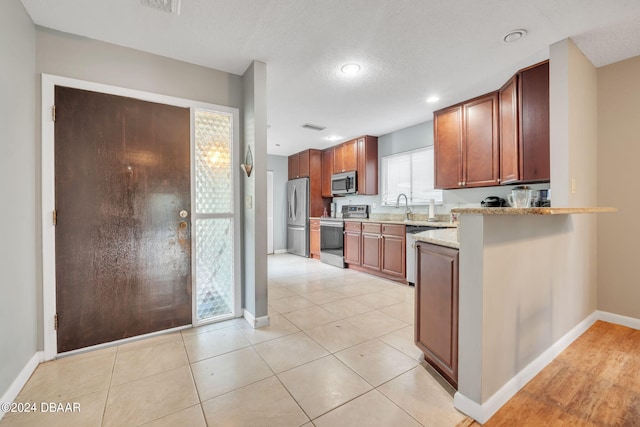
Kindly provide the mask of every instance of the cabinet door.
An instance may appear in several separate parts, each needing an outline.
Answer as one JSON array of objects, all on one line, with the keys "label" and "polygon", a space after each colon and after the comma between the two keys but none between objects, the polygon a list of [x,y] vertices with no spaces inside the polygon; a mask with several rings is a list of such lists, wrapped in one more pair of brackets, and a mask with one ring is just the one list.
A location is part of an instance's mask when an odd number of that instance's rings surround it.
[{"label": "cabinet door", "polygon": [[550,181],[549,132],[549,62],[543,63],[521,71],[519,78],[520,104],[520,117],[521,163],[521,181]]},{"label": "cabinet door", "polygon": [[362,232],[362,266],[368,268],[375,270],[380,271],[380,260],[381,238],[381,234],[372,234]]},{"label": "cabinet door", "polygon": [[288,178],[289,180],[298,178],[299,176],[299,156],[300,155],[296,154],[288,157]]},{"label": "cabinet door", "polygon": [[345,231],[344,238],[344,259],[345,263],[349,264],[360,265],[361,261],[360,254],[361,256],[361,233],[359,232]]},{"label": "cabinet door", "polygon": [[418,243],[417,259],[416,298],[415,342],[425,355],[425,360],[437,370],[457,389],[458,363],[458,250],[424,243]]},{"label": "cabinet door", "polygon": [[358,140],[352,140],[342,144],[342,171],[356,171],[358,168]]},{"label": "cabinet door", "polygon": [[468,187],[494,186],[499,184],[499,152],[498,121],[498,92],[493,93],[474,99],[464,104],[463,129],[463,152],[462,156],[463,162],[463,172],[462,187]]},{"label": "cabinet door", "polygon": [[441,189],[459,188],[461,186],[462,156],[461,148],[462,140],[462,106],[454,106],[438,112],[434,113],[434,157],[435,179],[435,187]]},{"label": "cabinet door", "polygon": [[334,174],[343,172],[344,170],[342,164],[343,166],[343,144],[341,144],[334,147],[333,148],[333,172]]},{"label": "cabinet door", "polygon": [[310,150],[306,150],[298,154],[299,158],[299,166],[298,173],[299,177],[310,177]]},{"label": "cabinet door", "polygon": [[357,190],[360,195],[378,195],[378,137],[366,136],[357,140],[358,144],[358,154],[357,158],[358,162],[357,173]]},{"label": "cabinet door", "polygon": [[406,277],[405,275],[406,259],[406,241],[405,236],[400,236],[386,235],[382,234],[382,250],[381,271],[384,273],[402,278]]},{"label": "cabinet door", "polygon": [[517,74],[505,84],[499,91],[499,114],[500,144],[500,183],[504,184],[520,180],[520,172],[519,151],[518,146],[519,142],[518,119],[518,94],[517,90],[518,84]]},{"label": "cabinet door", "polygon": [[331,181],[331,177],[333,172],[333,149],[328,149],[323,152],[322,159],[322,197],[332,197]]},{"label": "cabinet door", "polygon": [[310,254],[319,257],[320,255],[320,220],[310,220]]}]

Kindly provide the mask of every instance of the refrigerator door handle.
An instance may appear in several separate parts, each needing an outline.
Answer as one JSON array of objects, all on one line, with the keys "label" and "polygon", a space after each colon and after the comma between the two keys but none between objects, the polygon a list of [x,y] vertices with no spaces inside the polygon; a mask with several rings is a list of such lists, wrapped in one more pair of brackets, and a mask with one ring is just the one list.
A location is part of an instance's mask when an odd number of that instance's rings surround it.
[{"label": "refrigerator door handle", "polygon": [[297,189],[298,188],[294,187],[293,192],[293,218],[295,222],[297,215]]}]

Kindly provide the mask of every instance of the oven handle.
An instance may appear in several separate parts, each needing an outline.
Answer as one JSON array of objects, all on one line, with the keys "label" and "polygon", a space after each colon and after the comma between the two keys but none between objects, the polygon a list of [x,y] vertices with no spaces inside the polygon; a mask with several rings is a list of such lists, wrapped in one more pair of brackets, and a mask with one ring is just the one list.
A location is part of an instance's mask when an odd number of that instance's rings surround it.
[{"label": "oven handle", "polygon": [[343,224],[338,222],[324,222],[320,221],[320,225],[322,228],[322,226],[338,228],[343,228]]}]

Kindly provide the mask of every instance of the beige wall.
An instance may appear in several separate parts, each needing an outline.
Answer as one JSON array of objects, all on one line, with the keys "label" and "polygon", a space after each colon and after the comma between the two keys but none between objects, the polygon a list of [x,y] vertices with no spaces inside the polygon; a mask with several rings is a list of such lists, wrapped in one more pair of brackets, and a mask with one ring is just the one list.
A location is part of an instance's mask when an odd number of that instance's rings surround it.
[{"label": "beige wall", "polygon": [[35,121],[36,82],[35,67],[35,29],[20,0],[2,0],[0,4],[0,79],[2,83],[2,94],[0,98],[0,195],[2,202],[0,213],[0,223],[4,225],[0,242],[0,401],[13,381],[37,351],[37,303],[38,299],[36,266],[40,257],[37,249],[36,222],[40,219],[36,212],[36,183],[34,171],[37,167]]},{"label": "beige wall", "polygon": [[640,197],[637,192],[640,158],[640,57],[636,57],[598,69],[598,204],[605,206],[613,206],[619,209],[618,213],[598,216],[598,309],[605,311],[640,319],[640,279],[635,268],[638,262],[638,254],[634,248],[638,244],[640,236],[640,222],[637,217],[640,210]]},{"label": "beige wall", "polygon": [[49,29],[37,27],[36,67],[38,73],[44,73],[155,93],[238,108],[242,108],[242,84],[240,76],[144,52]]}]

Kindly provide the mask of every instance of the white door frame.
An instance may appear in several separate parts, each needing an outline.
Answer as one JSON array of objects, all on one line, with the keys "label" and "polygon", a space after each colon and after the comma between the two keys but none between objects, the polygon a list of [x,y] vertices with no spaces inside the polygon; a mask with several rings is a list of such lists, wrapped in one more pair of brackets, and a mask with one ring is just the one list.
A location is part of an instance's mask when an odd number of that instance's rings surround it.
[{"label": "white door frame", "polygon": [[[55,85],[133,98],[151,102],[161,103],[190,109],[192,118],[194,109],[217,111],[231,114],[233,118],[233,141],[232,166],[239,157],[239,109],[131,89],[46,74],[42,74],[41,113],[42,128],[41,133],[42,157],[42,253],[43,275],[43,314],[44,360],[53,360],[57,355],[57,334],[54,323],[56,308],[55,231],[52,219],[52,214],[55,208],[55,152],[54,147],[55,131],[52,116],[52,108],[55,98]],[[241,307],[240,216],[240,199],[234,197],[234,210],[234,317],[242,315]],[[232,167],[234,188],[240,188],[240,177],[239,168]],[[193,244],[195,243],[194,232],[192,227],[192,282],[196,280]],[[194,178],[193,152],[193,130],[190,145],[192,183]],[[194,197],[195,189],[191,186],[192,212],[195,208]],[[192,304],[196,303],[196,292],[192,292]]]},{"label": "white door frame", "polygon": [[274,173],[272,170],[267,170],[267,254],[273,254],[274,252],[274,189],[273,185]]}]

